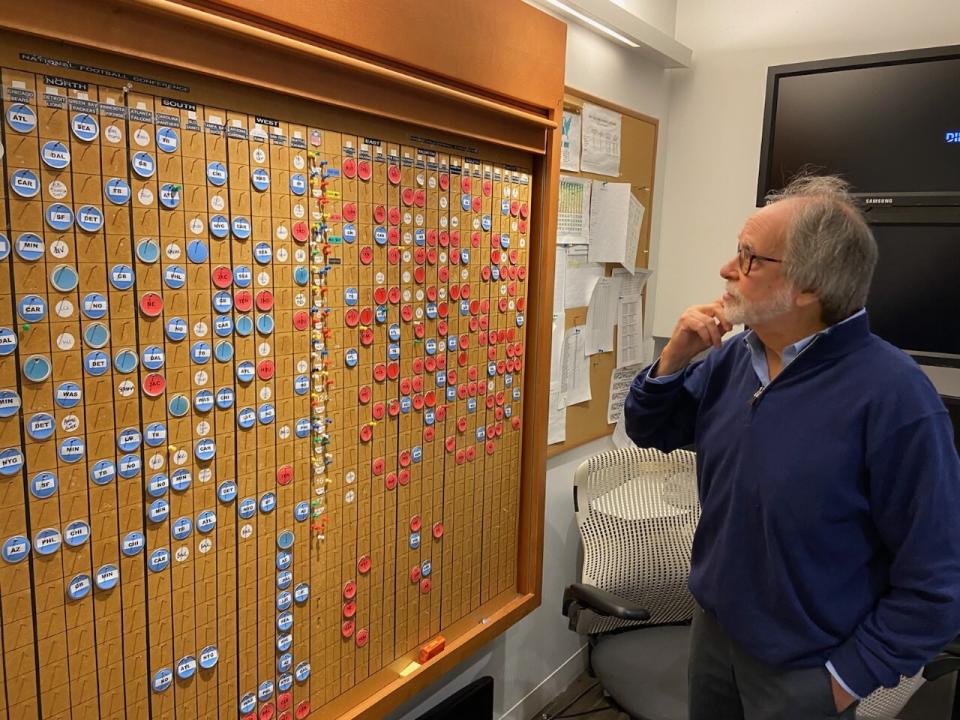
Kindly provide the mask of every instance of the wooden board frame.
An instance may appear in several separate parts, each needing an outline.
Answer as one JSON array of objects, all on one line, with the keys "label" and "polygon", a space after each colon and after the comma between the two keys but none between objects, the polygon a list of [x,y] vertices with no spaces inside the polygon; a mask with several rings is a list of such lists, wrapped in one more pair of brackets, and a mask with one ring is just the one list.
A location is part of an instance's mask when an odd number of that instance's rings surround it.
[{"label": "wooden board frame", "polygon": [[[559,174],[588,178],[596,181],[629,182],[634,196],[646,207],[636,257],[636,267],[648,268],[652,209],[659,123],[657,119],[612,103],[567,86],[564,101],[565,109],[579,111],[585,101],[620,113],[623,117],[620,169],[620,176],[616,178],[591,173],[563,171]],[[566,438],[564,442],[548,445],[547,456],[551,457],[613,433],[614,426],[606,423],[611,374],[616,366],[616,348],[611,352],[595,354],[590,359],[590,380],[592,400],[566,407]],[[586,323],[587,307],[567,309],[565,313],[565,330]],[[610,276],[616,264],[606,263],[605,275]],[[643,294],[646,307],[646,287]]]},{"label": "wooden board frame", "polygon": [[[543,368],[549,364],[551,307],[540,299],[552,297],[559,158],[559,120],[562,113],[562,75],[552,74],[547,84],[542,76],[524,74],[506,93],[490,91],[498,86],[473,77],[473,83],[453,83],[443,70],[443,58],[457,55],[479,68],[489,53],[485,46],[458,43],[441,32],[430,35],[437,48],[437,65],[426,67],[423,58],[392,57],[396,68],[374,67],[361,56],[328,50],[326,39],[309,32],[278,32],[271,22],[254,22],[248,17],[225,18],[193,5],[155,0],[136,2],[109,0],[72,8],[65,18],[62,4],[53,0],[36,0],[0,20],[2,28],[124,55],[126,65],[137,58],[302,98],[422,125],[449,136],[458,147],[475,147],[477,142],[522,149],[532,153],[531,237],[529,297],[527,367]],[[522,459],[516,588],[492,599],[449,629],[446,651],[401,679],[395,672],[376,674],[331,704],[328,710],[343,718],[377,718],[383,716],[539,606],[541,601],[546,424],[533,421],[522,424]],[[515,0],[497,0],[498,13],[477,14],[489,35],[496,35],[496,27],[521,17],[523,41],[541,52],[545,66],[564,67],[565,26]],[[546,373],[531,372],[522,397],[528,420],[547,416],[548,384]],[[390,22],[390,32],[402,36],[420,22],[415,12]],[[418,66],[421,76],[402,84],[394,73]],[[269,51],[271,63],[249,62],[252,51]],[[353,40],[369,47],[376,46],[377,37],[365,41],[360,33]],[[316,81],[317,72],[330,71],[323,84]],[[295,3],[276,2],[277,14]]]}]

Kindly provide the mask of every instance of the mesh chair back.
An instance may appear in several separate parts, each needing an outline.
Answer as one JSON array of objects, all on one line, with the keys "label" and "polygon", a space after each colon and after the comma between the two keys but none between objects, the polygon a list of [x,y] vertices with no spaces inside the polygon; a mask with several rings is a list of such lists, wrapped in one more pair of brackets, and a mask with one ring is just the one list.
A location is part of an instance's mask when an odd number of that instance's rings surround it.
[{"label": "mesh chair back", "polygon": [[893,688],[879,688],[862,700],[857,709],[856,716],[857,720],[894,720],[900,711],[904,708],[911,697],[925,681],[922,671],[912,677],[901,677],[899,684]]},{"label": "mesh chair back", "polygon": [[583,634],[604,632],[621,627],[677,622],[691,619],[695,603],[687,587],[693,536],[700,514],[693,452],[677,450],[667,455],[657,450],[632,447],[599,454],[585,461],[577,470],[574,483],[577,502],[577,520],[584,547],[582,582],[596,586],[639,604],[651,613],[650,621],[642,623],[602,617],[588,611],[581,613],[576,630]]}]

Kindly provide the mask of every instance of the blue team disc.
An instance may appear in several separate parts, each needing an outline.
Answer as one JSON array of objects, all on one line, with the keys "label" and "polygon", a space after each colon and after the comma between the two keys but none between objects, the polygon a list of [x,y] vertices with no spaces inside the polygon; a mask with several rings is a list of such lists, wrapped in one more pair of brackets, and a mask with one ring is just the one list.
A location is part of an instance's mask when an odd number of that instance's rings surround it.
[{"label": "blue team disc", "polygon": [[0,260],[5,260],[9,256],[11,245],[6,235],[0,232]]},{"label": "blue team disc", "polygon": [[168,476],[162,473],[158,473],[151,476],[148,481],[146,488],[149,495],[154,498],[159,498],[165,496],[170,486],[170,481]]},{"label": "blue team disc", "polygon": [[255,499],[251,497],[252,498],[245,498],[238,503],[237,510],[238,516],[242,519],[250,519],[256,512],[256,503]]},{"label": "blue team disc", "polygon": [[133,270],[130,265],[124,264],[117,264],[112,266],[110,276],[110,282],[113,287],[118,290],[124,291],[129,289],[133,286],[135,278]]},{"label": "blue team disc", "polygon": [[124,536],[121,542],[121,552],[126,557],[133,557],[140,553],[145,548],[145,537],[143,533],[139,531],[131,531]]},{"label": "blue team disc", "polygon": [[259,508],[261,513],[268,514],[276,508],[277,501],[275,493],[267,492],[259,499]]},{"label": "blue team disc", "polygon": [[268,402],[258,407],[257,414],[258,420],[260,424],[264,425],[272,423],[275,418],[276,412],[274,406]]},{"label": "blue team disc", "polygon": [[234,276],[234,283],[240,288],[244,288],[249,287],[252,282],[252,270],[247,266],[243,265],[239,265],[234,268],[233,274]]},{"label": "blue team disc", "polygon": [[147,152],[141,151],[134,154],[131,160],[131,167],[134,173],[143,179],[147,179],[153,176],[156,171],[156,162],[152,155]]},{"label": "blue team disc", "polygon": [[219,658],[219,654],[217,648],[212,645],[208,645],[201,650],[199,656],[199,664],[202,669],[210,669],[216,666]]},{"label": "blue team disc", "polygon": [[244,337],[248,336],[253,332],[254,322],[252,318],[247,315],[242,315],[236,319],[235,326],[235,333],[239,336]]},{"label": "blue team disc", "polygon": [[194,364],[206,364],[210,359],[212,353],[211,352],[210,344],[205,341],[197,341],[191,345],[191,359]]},{"label": "blue team disc", "polygon": [[100,293],[88,293],[82,300],[80,306],[81,311],[86,318],[95,320],[104,318],[108,311],[108,303],[106,297]]},{"label": "blue team disc", "polygon": [[309,378],[305,375],[298,375],[294,381],[294,390],[296,395],[301,396],[306,394],[309,389]]},{"label": "blue team disc", "polygon": [[249,219],[241,216],[233,217],[231,227],[234,237],[240,240],[246,240],[251,236],[252,230],[252,226]]},{"label": "blue team disc", "polygon": [[259,264],[264,265],[270,263],[272,256],[272,249],[269,243],[261,242],[254,247],[254,258]]},{"label": "blue team disc", "polygon": [[44,319],[47,311],[47,305],[45,300],[38,295],[26,295],[19,300],[18,307],[18,314],[23,321],[30,323],[35,323]]},{"label": "blue team disc", "polygon": [[298,438],[302,439],[307,437],[310,432],[310,421],[306,418],[301,418],[296,421],[295,428],[295,433]]},{"label": "blue team disc", "polygon": [[150,264],[156,263],[160,256],[160,251],[159,244],[156,240],[148,239],[144,239],[137,244],[136,251],[137,258],[143,263]]},{"label": "blue team disc", "polygon": [[234,350],[232,343],[228,341],[219,341],[215,347],[214,354],[217,361],[223,363],[228,362],[233,358]]},{"label": "blue team disc", "polygon": [[235,393],[232,387],[224,387],[217,390],[216,397],[216,404],[218,408],[223,410],[231,408],[233,406],[235,399]]},{"label": "blue team disc", "polygon": [[15,171],[11,174],[10,183],[11,190],[20,197],[29,199],[35,197],[40,192],[40,180],[35,171],[27,169],[20,169]]},{"label": "blue team disc", "polygon": [[196,264],[203,263],[208,259],[209,251],[206,243],[200,240],[191,240],[187,246],[187,255],[189,260]]},{"label": "blue team disc", "polygon": [[20,397],[16,391],[12,390],[0,390],[0,418],[6,418],[11,417],[17,414],[21,406],[21,402]]},{"label": "blue team disc", "polygon": [[78,462],[83,459],[85,450],[85,443],[83,439],[78,437],[71,437],[62,440],[58,448],[58,455],[63,462],[71,464]]},{"label": "blue team disc", "polygon": [[[161,693],[167,690],[173,684],[173,672],[168,668],[162,668],[155,673],[151,680],[151,687],[154,693]],[[169,554],[167,551],[167,556],[166,563],[163,567],[153,571],[157,572],[165,568],[169,561]],[[165,552],[158,550],[154,553]],[[153,560],[153,556],[151,556],[151,561]]]},{"label": "blue team disc", "polygon": [[163,277],[164,284],[171,289],[182,289],[186,283],[186,272],[184,268],[178,265],[169,265],[164,268]]},{"label": "blue team disc", "polygon": [[218,161],[214,161],[207,164],[207,178],[209,182],[215,186],[220,187],[226,184],[227,180],[227,170],[224,164]]},{"label": "blue team disc", "polygon": [[54,267],[50,274],[50,283],[53,288],[61,292],[69,292],[76,289],[79,280],[77,272],[73,266],[60,264]]},{"label": "blue team disc", "polygon": [[41,555],[51,555],[59,549],[62,543],[62,538],[59,531],[54,528],[46,528],[37,532],[34,537],[33,545],[34,551]]},{"label": "blue team disc", "polygon": [[260,314],[256,320],[256,326],[259,333],[264,335],[268,335],[272,333],[274,329],[274,321],[272,316],[267,314]]},{"label": "blue team disc", "polygon": [[37,125],[37,117],[33,109],[27,105],[20,103],[15,103],[10,106],[7,111],[6,116],[8,124],[12,129],[19,133],[24,134],[31,132]]},{"label": "blue team disc", "polygon": [[40,441],[49,439],[53,434],[56,428],[56,422],[53,416],[48,413],[36,413],[26,420],[25,424],[27,433],[32,439]]},{"label": "blue team disc", "polygon": [[308,519],[310,512],[309,504],[305,501],[300,501],[294,508],[294,519],[298,522],[302,522]]},{"label": "blue team disc", "polygon": [[152,345],[146,347],[142,352],[141,361],[145,368],[152,371],[159,370],[165,364],[165,352],[161,346]]},{"label": "blue team disc", "polygon": [[45,219],[48,225],[53,229],[59,232],[65,231],[72,227],[74,220],[73,212],[69,206],[61,203],[53,203],[46,208]]},{"label": "blue team disc", "polygon": [[194,409],[199,413],[204,414],[213,409],[214,403],[214,396],[212,391],[204,389],[197,392],[194,397]]},{"label": "blue team disc", "polygon": [[108,354],[101,350],[95,350],[88,353],[84,356],[84,369],[87,374],[96,377],[102,376],[108,372],[110,368],[110,358]]},{"label": "blue team disc", "polygon": [[192,656],[186,656],[177,662],[176,670],[176,674],[179,679],[184,680],[188,679],[194,675],[197,669],[197,660]]},{"label": "blue team disc", "polygon": [[305,266],[296,266],[293,274],[294,282],[299,286],[305,286],[309,279],[309,269]]},{"label": "blue team disc", "polygon": [[176,492],[183,492],[187,490],[192,483],[192,475],[189,469],[185,468],[179,468],[173,472],[170,478],[170,484],[172,489]]},{"label": "blue team disc", "polygon": [[157,447],[166,444],[168,435],[166,425],[160,422],[149,423],[145,428],[143,432],[145,444],[150,447]]},{"label": "blue team disc", "polygon": [[110,484],[116,478],[116,468],[112,460],[99,460],[91,467],[90,474],[90,479],[95,485],[102,486]]},{"label": "blue team disc", "polygon": [[256,422],[256,416],[255,412],[252,408],[246,407],[239,410],[237,414],[237,425],[242,429],[248,429],[254,426]]},{"label": "blue team disc", "polygon": [[108,201],[116,205],[122,205],[128,202],[131,196],[131,190],[129,185],[123,178],[112,178],[104,184],[104,194]]},{"label": "blue team disc", "polygon": [[75,576],[68,582],[66,591],[69,599],[74,600],[81,599],[90,593],[92,589],[92,582],[90,577],[85,574],[80,574]]},{"label": "blue team disc", "polygon": [[134,371],[138,364],[139,360],[136,352],[130,349],[123,349],[116,353],[114,360],[114,369],[121,374],[128,374]]},{"label": "blue team disc", "polygon": [[213,326],[214,333],[219,337],[228,337],[232,335],[234,326],[232,317],[224,314],[214,317]]},{"label": "blue team disc", "polygon": [[130,479],[138,476],[142,468],[142,462],[139,454],[127,454],[120,457],[118,461],[118,474],[125,479]]},{"label": "blue team disc", "polygon": [[31,480],[29,489],[31,494],[38,499],[45,499],[54,495],[58,491],[59,483],[57,476],[51,472],[47,471],[43,471],[36,474]]},{"label": "blue team disc", "polygon": [[107,326],[99,322],[95,322],[86,326],[83,330],[83,339],[85,344],[89,347],[98,349],[104,347],[109,341],[110,334]]},{"label": "blue team disc", "polygon": [[218,239],[223,239],[227,237],[230,231],[230,224],[226,217],[222,215],[215,215],[210,217],[209,222],[209,228],[211,235]]},{"label": "blue team disc", "polygon": [[198,532],[202,534],[207,534],[216,528],[217,521],[217,517],[215,512],[211,510],[205,510],[200,512],[197,517],[196,526]]},{"label": "blue team disc", "polygon": [[176,417],[183,417],[190,411],[190,403],[188,398],[182,394],[176,394],[171,397],[168,402],[168,411],[171,416]]},{"label": "blue team disc", "polygon": [[95,118],[86,113],[78,113],[73,118],[71,122],[71,128],[75,136],[80,140],[86,142],[92,142],[99,135],[99,126]]},{"label": "blue team disc", "polygon": [[308,583],[299,583],[294,590],[294,599],[297,604],[301,605],[309,599],[310,591]]},{"label": "blue team disc", "polygon": [[77,225],[83,230],[90,233],[98,232],[104,226],[104,216],[102,211],[98,208],[92,205],[83,205],[77,209],[76,219]]},{"label": "blue team disc", "polygon": [[148,568],[153,572],[160,572],[164,570],[169,566],[170,560],[170,553],[168,549],[164,548],[160,548],[152,552],[148,560]]},{"label": "blue team disc", "polygon": [[119,583],[120,575],[119,568],[115,565],[111,564],[107,564],[100,567],[97,571],[94,577],[94,582],[98,590],[106,591],[112,589]]},{"label": "blue team disc", "polygon": [[193,527],[193,523],[191,518],[187,516],[183,516],[176,519],[171,525],[171,534],[173,538],[178,541],[186,540],[192,533]]},{"label": "blue team disc", "polygon": [[2,555],[5,562],[12,564],[18,563],[29,555],[31,548],[30,542],[28,538],[22,535],[15,535],[4,541],[2,548]]},{"label": "blue team disc", "polygon": [[17,334],[9,328],[5,327],[0,327],[0,356],[4,356],[12,354],[15,350],[18,344]]},{"label": "blue team disc", "polygon": [[290,176],[289,186],[291,191],[294,195],[301,196],[305,194],[307,187],[307,183],[303,174],[295,173]]},{"label": "blue team disc", "polygon": [[82,520],[78,520],[68,524],[64,530],[63,535],[63,540],[65,544],[71,547],[79,547],[86,543],[90,538],[91,531],[89,524]]},{"label": "blue team disc", "polygon": [[251,182],[253,186],[257,191],[262,192],[269,188],[270,180],[269,174],[264,168],[256,168],[251,173]]},{"label": "blue team disc", "polygon": [[176,129],[169,127],[162,127],[157,130],[156,137],[156,143],[159,149],[166,153],[173,153],[179,148],[179,136]]},{"label": "blue team disc", "polygon": [[251,382],[254,378],[255,374],[255,367],[253,361],[242,361],[236,365],[236,376],[238,381],[244,384]]},{"label": "blue team disc", "polygon": [[181,200],[179,186],[171,183],[165,183],[160,186],[158,195],[161,206],[167,209],[176,209],[179,205]]},{"label": "blue team disc", "polygon": [[202,461],[207,461],[213,458],[216,452],[216,447],[215,443],[212,439],[206,438],[196,442],[194,453],[197,460]]},{"label": "blue team disc", "polygon": [[229,503],[236,499],[238,492],[238,488],[236,482],[232,480],[226,480],[219,485],[217,489],[217,495],[219,500],[224,503]]},{"label": "blue team disc", "polygon": [[177,317],[173,317],[168,319],[165,325],[165,331],[167,339],[173,342],[180,342],[186,337],[189,331],[188,324],[183,318]]}]

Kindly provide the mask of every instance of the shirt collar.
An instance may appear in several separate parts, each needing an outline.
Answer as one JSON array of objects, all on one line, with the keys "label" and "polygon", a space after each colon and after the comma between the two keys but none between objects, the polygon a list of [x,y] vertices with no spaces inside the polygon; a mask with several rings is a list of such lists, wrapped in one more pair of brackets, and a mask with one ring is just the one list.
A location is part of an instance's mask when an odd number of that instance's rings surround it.
[{"label": "shirt collar", "polygon": [[[803,338],[792,344],[785,347],[782,354],[782,368],[786,368],[817,336],[830,334],[835,328],[866,314],[865,307],[861,309],[843,320],[837,323]],[[763,385],[767,385],[769,381],[769,372],[764,345],[751,329],[743,338],[750,351],[752,365]]]}]

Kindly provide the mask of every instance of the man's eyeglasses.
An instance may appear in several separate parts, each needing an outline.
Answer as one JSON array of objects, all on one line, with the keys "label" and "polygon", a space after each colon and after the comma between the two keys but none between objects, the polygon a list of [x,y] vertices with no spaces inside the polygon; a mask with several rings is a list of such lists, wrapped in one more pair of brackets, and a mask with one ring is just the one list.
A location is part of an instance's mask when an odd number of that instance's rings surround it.
[{"label": "man's eyeglasses", "polygon": [[775,263],[782,263],[783,260],[755,254],[739,245],[737,249],[739,272],[746,277],[750,274],[755,260],[760,260]]}]

